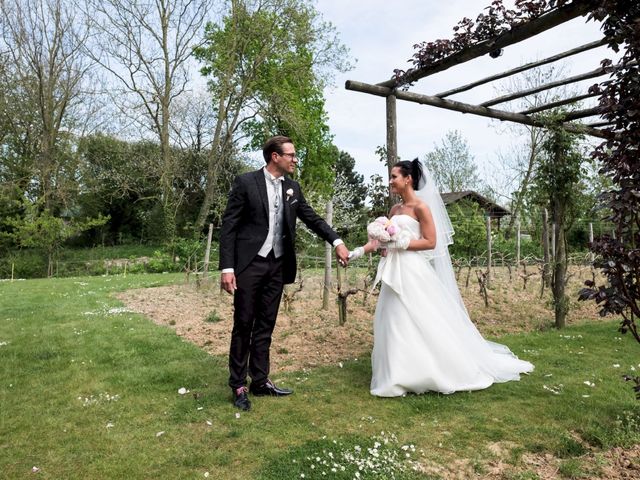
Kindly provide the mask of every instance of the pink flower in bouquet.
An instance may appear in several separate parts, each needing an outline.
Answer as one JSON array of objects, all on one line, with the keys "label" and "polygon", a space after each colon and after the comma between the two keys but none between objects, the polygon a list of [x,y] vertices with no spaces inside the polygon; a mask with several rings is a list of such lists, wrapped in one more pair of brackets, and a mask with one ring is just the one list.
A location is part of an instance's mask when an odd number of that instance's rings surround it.
[{"label": "pink flower in bouquet", "polygon": [[383,216],[378,218],[368,225],[367,229],[368,235],[370,238],[378,240],[382,242],[388,242],[392,240],[394,235],[398,232],[398,228],[391,220]]}]

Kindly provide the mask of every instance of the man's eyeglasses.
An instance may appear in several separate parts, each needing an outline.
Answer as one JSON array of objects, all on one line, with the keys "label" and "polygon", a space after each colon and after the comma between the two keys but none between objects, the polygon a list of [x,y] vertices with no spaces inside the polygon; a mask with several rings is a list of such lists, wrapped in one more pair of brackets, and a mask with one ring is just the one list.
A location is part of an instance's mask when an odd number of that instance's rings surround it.
[{"label": "man's eyeglasses", "polygon": [[292,160],[298,159],[297,155],[294,153],[283,153],[278,155],[283,156],[289,157]]}]

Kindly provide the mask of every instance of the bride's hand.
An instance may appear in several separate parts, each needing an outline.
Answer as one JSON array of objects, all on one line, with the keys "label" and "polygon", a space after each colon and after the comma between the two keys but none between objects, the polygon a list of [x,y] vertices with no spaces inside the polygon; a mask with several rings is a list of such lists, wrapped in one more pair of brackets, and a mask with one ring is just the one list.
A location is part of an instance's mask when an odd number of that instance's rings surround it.
[{"label": "bride's hand", "polygon": [[376,239],[372,239],[370,238],[368,242],[364,245],[365,252],[372,252],[378,250],[380,246],[380,242]]}]

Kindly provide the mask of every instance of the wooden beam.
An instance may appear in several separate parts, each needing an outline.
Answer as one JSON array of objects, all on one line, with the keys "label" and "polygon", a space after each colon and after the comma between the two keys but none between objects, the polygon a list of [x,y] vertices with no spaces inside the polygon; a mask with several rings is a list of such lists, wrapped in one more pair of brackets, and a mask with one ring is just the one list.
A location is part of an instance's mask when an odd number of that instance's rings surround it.
[{"label": "wooden beam", "polygon": [[592,78],[596,78],[614,70],[612,67],[603,68],[601,67],[589,72],[553,82],[517,92],[499,97],[482,103],[479,105],[487,107],[506,102],[544,91],[553,88]]},{"label": "wooden beam", "polygon": [[606,39],[603,39],[589,43],[553,56],[534,62],[529,63],[513,69],[484,78],[479,80],[435,95],[442,98],[466,91],[481,85],[497,80],[534,68],[551,63],[570,56],[599,47],[606,44]]},{"label": "wooden beam", "polygon": [[[514,44],[543,32],[577,17],[584,15],[593,8],[590,1],[575,1],[570,4],[554,10],[537,18],[522,24],[496,37],[471,46],[440,60],[429,66],[409,70],[402,80],[402,84],[409,84],[425,77],[486,54],[492,51]],[[384,87],[397,87],[396,79],[392,78],[378,84]]]},{"label": "wooden beam", "polygon": [[[349,80],[344,84],[347,90],[357,91],[383,97],[387,97],[392,94],[398,99],[420,104],[428,105],[464,113],[468,113],[500,120],[504,120],[542,128],[546,128],[546,124],[540,120],[521,114],[488,108],[456,101],[443,99],[438,97],[397,90],[379,85],[373,85],[355,81]],[[567,124],[563,124],[563,128],[568,131],[574,133],[582,133],[602,138],[608,138],[607,133],[596,129],[585,127],[581,125]]]},{"label": "wooden beam", "polygon": [[563,121],[572,121],[578,119],[590,117],[592,116],[601,115],[610,110],[605,107],[597,106],[592,108],[571,112],[569,112],[563,116]]},{"label": "wooden beam", "polygon": [[560,106],[578,102],[585,99],[600,95],[600,93],[588,93],[568,98],[549,103],[523,111],[517,113],[525,115],[536,113],[558,107]]},{"label": "wooden beam", "polygon": [[604,121],[600,122],[596,122],[588,124],[586,124],[587,127],[596,128],[601,127],[614,125],[617,122],[613,121]]}]

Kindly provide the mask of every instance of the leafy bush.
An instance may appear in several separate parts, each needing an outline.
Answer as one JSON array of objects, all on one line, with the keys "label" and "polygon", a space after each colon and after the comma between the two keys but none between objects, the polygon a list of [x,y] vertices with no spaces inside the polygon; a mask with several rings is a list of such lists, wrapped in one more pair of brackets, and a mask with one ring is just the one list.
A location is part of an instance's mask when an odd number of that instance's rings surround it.
[{"label": "leafy bush", "polygon": [[172,257],[168,254],[157,249],[149,260],[147,267],[147,271],[151,273],[162,273],[166,272],[179,271],[179,269],[173,261]]}]

